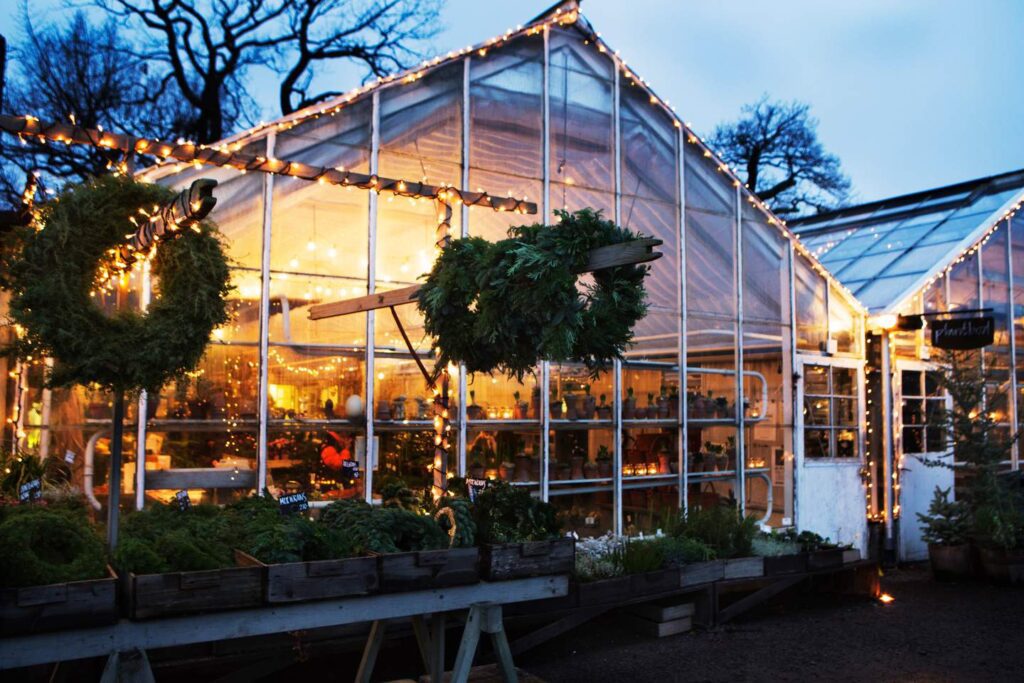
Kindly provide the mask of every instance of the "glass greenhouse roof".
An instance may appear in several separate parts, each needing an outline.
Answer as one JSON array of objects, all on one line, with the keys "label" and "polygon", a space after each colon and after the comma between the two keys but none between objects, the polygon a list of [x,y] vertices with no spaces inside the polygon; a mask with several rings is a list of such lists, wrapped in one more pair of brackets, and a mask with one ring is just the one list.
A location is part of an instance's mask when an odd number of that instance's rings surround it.
[{"label": "glass greenhouse roof", "polygon": [[864,305],[873,310],[883,309],[898,302],[928,272],[941,262],[947,263],[980,236],[999,216],[993,215],[1024,190],[1024,170],[842,209],[793,221],[789,225],[807,247]]}]

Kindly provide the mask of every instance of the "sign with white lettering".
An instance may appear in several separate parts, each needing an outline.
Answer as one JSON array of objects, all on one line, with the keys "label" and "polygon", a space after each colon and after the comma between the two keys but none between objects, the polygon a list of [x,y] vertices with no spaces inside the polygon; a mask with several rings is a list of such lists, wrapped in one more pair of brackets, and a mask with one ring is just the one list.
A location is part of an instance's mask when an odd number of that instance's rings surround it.
[{"label": "sign with white lettering", "polygon": [[297,493],[282,496],[278,499],[280,514],[290,514],[307,511],[309,508],[308,500],[305,493]]},{"label": "sign with white lettering", "polygon": [[20,503],[34,503],[42,499],[41,488],[41,480],[37,478],[22,484],[19,489],[19,499]]},{"label": "sign with white lettering", "polygon": [[994,318],[990,316],[947,320],[938,320],[929,322],[932,345],[938,348],[950,350],[966,350],[977,349],[992,344],[994,340]]},{"label": "sign with white lettering", "polygon": [[179,511],[184,512],[188,510],[192,507],[191,501],[187,490],[180,490],[175,493],[175,503]]},{"label": "sign with white lettering", "polygon": [[467,478],[466,480],[467,494],[470,502],[475,502],[478,495],[490,485],[490,481],[487,479],[479,479]]}]

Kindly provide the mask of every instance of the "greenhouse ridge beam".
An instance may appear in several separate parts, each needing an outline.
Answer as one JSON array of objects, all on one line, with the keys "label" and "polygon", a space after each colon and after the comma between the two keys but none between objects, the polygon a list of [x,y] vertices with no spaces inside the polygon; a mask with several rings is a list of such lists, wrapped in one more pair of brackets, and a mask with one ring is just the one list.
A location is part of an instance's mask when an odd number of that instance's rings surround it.
[{"label": "greenhouse ridge beam", "polygon": [[[320,304],[310,307],[309,319],[318,320],[414,303],[422,286],[417,284],[402,288],[329,303]],[[652,248],[663,244],[662,239],[646,238],[623,243],[605,246],[591,250],[586,265],[577,272],[582,273],[614,267],[654,261],[663,255]]]},{"label": "greenhouse ridge beam", "polygon": [[180,144],[145,138],[140,138],[58,122],[46,122],[31,116],[0,115],[0,130],[13,134],[68,144],[81,144],[123,152],[126,156],[135,153],[151,155],[164,159],[171,158],[184,163],[234,168],[242,172],[253,171],[294,177],[315,182],[391,193],[399,196],[434,199],[516,213],[533,214],[537,212],[537,204],[512,197],[493,196],[485,192],[471,192],[448,186],[380,177],[375,174],[367,174],[242,153],[223,147],[211,147],[185,142]]}]

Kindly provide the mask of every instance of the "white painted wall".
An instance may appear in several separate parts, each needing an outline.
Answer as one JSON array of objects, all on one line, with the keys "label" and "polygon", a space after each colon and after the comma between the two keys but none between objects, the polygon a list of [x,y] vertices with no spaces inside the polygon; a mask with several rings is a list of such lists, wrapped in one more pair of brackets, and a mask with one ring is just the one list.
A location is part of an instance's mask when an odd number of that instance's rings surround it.
[{"label": "white painted wall", "polygon": [[900,474],[899,558],[901,562],[916,561],[929,559],[927,545],[922,539],[920,525],[916,513],[927,513],[936,485],[944,489],[952,487],[954,483],[953,471],[946,467],[926,467],[916,455],[905,455]]},{"label": "white painted wall", "polygon": [[805,462],[798,468],[797,477],[796,525],[799,531],[812,531],[830,539],[835,542],[851,544],[866,555],[868,539],[865,496],[859,471],[861,464],[857,462],[843,462],[833,463]]}]

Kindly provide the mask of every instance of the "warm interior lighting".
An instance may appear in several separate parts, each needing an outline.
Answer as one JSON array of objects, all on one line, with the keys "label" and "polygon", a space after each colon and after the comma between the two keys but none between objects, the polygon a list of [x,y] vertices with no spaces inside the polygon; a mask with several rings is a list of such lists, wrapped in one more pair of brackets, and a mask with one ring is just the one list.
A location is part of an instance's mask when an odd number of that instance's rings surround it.
[{"label": "warm interior lighting", "polygon": [[869,329],[875,329],[888,330],[896,327],[899,318],[894,314],[883,314],[869,318]]}]

